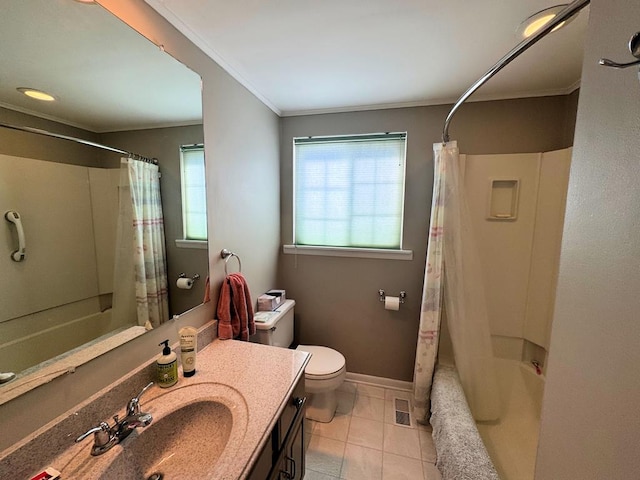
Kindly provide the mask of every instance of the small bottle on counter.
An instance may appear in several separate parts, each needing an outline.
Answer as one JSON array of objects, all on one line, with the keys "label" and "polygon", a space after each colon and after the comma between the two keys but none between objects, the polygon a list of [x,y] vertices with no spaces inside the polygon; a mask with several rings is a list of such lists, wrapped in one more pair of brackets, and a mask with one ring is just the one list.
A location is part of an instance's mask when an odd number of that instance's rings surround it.
[{"label": "small bottle on counter", "polygon": [[197,334],[197,329],[189,326],[180,329],[179,332],[182,364],[184,377],[190,377],[194,375],[196,371]]},{"label": "small bottle on counter", "polygon": [[169,340],[167,339],[159,344],[159,346],[164,345],[161,356],[158,357],[157,362],[157,377],[158,385],[163,388],[167,388],[176,384],[178,380],[177,355],[173,352],[169,346]]}]

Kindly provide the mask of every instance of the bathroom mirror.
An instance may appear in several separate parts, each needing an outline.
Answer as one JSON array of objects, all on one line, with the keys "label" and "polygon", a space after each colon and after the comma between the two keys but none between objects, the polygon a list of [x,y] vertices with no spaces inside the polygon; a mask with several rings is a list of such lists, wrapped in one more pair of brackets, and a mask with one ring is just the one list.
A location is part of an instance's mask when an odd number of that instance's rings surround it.
[{"label": "bathroom mirror", "polygon": [[[164,218],[169,319],[202,303],[208,268],[207,241],[184,242],[181,203],[180,158],[182,145],[203,144],[200,77],[97,4],[66,0],[1,0],[0,33],[0,123],[36,128],[83,139],[157,159],[161,174],[160,185]],[[69,141],[0,127],[0,242],[0,372],[12,372],[38,376],[39,369],[70,353],[82,352],[87,345],[109,338],[129,339],[146,330],[133,319],[111,316],[115,286],[123,283],[114,266],[118,211],[118,187],[122,155]],[[21,88],[35,88],[53,95],[54,101],[40,101],[23,95]],[[179,274],[198,278],[191,289],[177,289]],[[17,211],[23,227],[21,235],[16,221],[4,218],[8,211]],[[22,241],[26,245],[24,258],[17,262],[12,255]],[[16,380],[0,385],[0,395],[14,386]]]}]

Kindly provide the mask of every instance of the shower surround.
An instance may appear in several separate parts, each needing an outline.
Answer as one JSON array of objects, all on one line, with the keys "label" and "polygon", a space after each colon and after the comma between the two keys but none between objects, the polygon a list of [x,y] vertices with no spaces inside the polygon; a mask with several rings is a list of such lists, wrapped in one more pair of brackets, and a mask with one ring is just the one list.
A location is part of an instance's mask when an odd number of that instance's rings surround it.
[{"label": "shower surround", "polygon": [[[485,291],[495,362],[497,368],[501,408],[500,419],[494,422],[478,422],[478,430],[496,468],[503,479],[533,480],[544,380],[544,375],[553,311],[570,163],[572,148],[552,152],[492,155],[461,155],[460,159],[469,206],[480,254]],[[454,364],[454,358],[447,327],[445,311],[439,355],[440,364]]]}]

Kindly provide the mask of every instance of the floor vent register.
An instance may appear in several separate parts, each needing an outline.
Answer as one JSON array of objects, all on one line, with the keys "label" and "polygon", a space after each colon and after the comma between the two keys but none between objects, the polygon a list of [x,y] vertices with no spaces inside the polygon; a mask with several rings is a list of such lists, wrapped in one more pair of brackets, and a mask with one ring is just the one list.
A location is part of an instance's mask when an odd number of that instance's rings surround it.
[{"label": "floor vent register", "polygon": [[395,425],[401,426],[410,427],[411,425],[409,401],[405,399],[394,398],[395,414]]}]

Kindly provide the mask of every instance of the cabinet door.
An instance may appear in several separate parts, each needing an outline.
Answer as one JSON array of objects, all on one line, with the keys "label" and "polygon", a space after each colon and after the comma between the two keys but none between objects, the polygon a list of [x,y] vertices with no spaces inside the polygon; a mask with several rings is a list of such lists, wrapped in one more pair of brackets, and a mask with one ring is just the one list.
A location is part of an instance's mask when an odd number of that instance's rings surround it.
[{"label": "cabinet door", "polygon": [[291,432],[291,437],[285,446],[286,452],[279,465],[278,472],[277,480],[303,480],[305,473],[304,431],[304,422],[300,422],[295,431]]},{"label": "cabinet door", "polygon": [[[303,375],[294,388],[278,421],[272,432],[270,444],[272,448],[265,447],[257,464],[248,480],[303,480],[305,472],[304,431],[304,421],[306,410],[306,403],[304,377]],[[272,458],[270,471],[267,476],[263,476],[265,469],[269,464],[265,458]]]},{"label": "cabinet door", "polygon": [[292,478],[294,480],[303,480],[305,473],[305,462],[304,439],[304,419],[300,424],[298,429],[294,434],[294,438],[290,447],[287,460],[293,465]]},{"label": "cabinet door", "polygon": [[301,398],[297,397],[292,400],[298,411],[286,436],[271,477],[270,480],[276,479],[281,480],[303,480],[305,473],[304,428],[304,419],[306,411],[306,398]]}]

